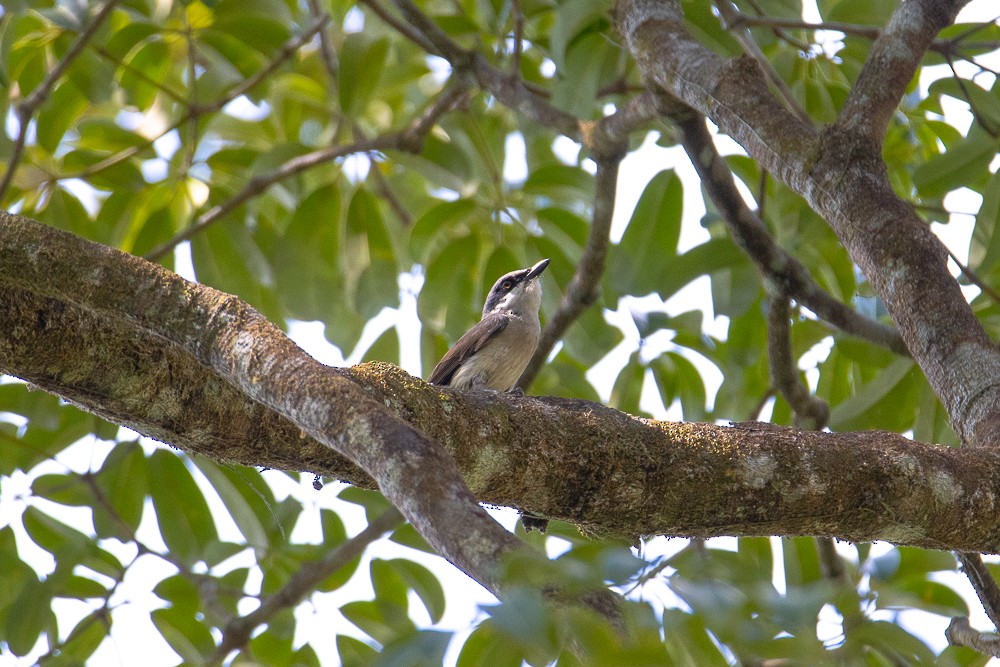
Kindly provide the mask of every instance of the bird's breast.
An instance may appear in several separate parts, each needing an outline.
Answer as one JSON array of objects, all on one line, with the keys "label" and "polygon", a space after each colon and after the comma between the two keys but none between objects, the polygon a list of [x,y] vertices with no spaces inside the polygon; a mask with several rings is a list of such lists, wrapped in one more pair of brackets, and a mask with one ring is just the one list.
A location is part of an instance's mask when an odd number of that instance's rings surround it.
[{"label": "bird's breast", "polygon": [[510,315],[507,326],[502,330],[480,350],[466,360],[456,372],[450,384],[458,388],[483,388],[506,391],[512,388],[520,377],[536,349],[540,334],[540,326],[537,317],[531,319],[516,315]]}]

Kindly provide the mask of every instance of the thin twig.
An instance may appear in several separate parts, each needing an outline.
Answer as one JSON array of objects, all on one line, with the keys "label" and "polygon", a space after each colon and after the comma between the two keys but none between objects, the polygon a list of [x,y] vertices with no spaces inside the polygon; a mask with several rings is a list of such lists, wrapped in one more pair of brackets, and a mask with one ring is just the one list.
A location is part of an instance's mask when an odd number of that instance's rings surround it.
[{"label": "thin twig", "polygon": [[513,35],[513,50],[511,60],[511,77],[520,78],[521,74],[520,64],[521,65],[522,44],[525,18],[519,0],[511,0],[511,4],[514,24]]},{"label": "thin twig", "polygon": [[320,560],[304,564],[280,590],[262,601],[259,607],[247,615],[231,619],[223,630],[222,638],[209,660],[209,664],[218,665],[233,651],[244,647],[249,641],[254,630],[272,620],[280,611],[295,606],[315,590],[318,585],[345,565],[361,555],[370,544],[379,539],[402,522],[402,515],[393,507],[386,510],[357,535],[330,551]]},{"label": "thin twig", "polygon": [[683,146],[700,177],[703,185],[725,221],[736,244],[743,249],[762,275],[780,285],[786,294],[830,324],[848,333],[884,346],[898,354],[909,355],[905,345],[895,329],[875,320],[868,319],[833,297],[814,281],[805,267],[776,243],[761,220],[746,204],[736,187],[731,170],[719,154],[705,125],[705,119],[685,105],[662,110],[681,129]]},{"label": "thin twig", "polygon": [[958,73],[955,68],[951,54],[945,54],[944,57],[965,99],[969,106],[974,119],[991,137],[996,138],[999,134],[996,127],[992,127],[985,122],[985,118],[978,108],[977,102],[973,98],[966,86],[966,81]]},{"label": "thin twig", "polygon": [[[836,32],[873,40],[878,38],[882,29],[876,26],[838,22],[827,22],[813,23],[798,19],[760,16],[756,17],[740,13],[735,24],[753,27],[781,28]],[[960,38],[944,39],[938,38],[930,44],[929,49],[942,54],[955,53],[960,41]],[[981,42],[964,42],[965,48],[976,49],[993,49],[1000,48],[1000,41],[983,41]],[[991,25],[989,21],[977,26],[976,30]]]},{"label": "thin twig", "polygon": [[998,292],[981,278],[974,270],[961,262],[950,248],[946,248],[950,258],[955,262],[961,272],[976,286],[996,303],[1000,304],[1000,292]]},{"label": "thin twig", "polygon": [[289,176],[313,167],[351,154],[394,149],[401,145],[400,135],[395,134],[380,137],[370,141],[362,141],[347,145],[329,147],[298,156],[287,161],[272,172],[255,176],[249,180],[243,188],[231,198],[213,207],[197,218],[194,224],[147,253],[145,258],[151,261],[158,261],[182,242],[189,240],[213,224],[217,222],[241,204],[262,192],[271,185]]},{"label": "thin twig", "polygon": [[262,70],[249,77],[214,101],[208,104],[196,106],[189,106],[187,112],[179,119],[154,137],[147,138],[144,142],[129,147],[75,173],[62,175],[60,179],[87,178],[134,156],[152,145],[159,139],[201,115],[217,112],[233,100],[248,92],[270,75],[313,37],[330,19],[327,13],[316,19],[303,33],[289,40],[281,49],[276,57]]},{"label": "thin twig", "polygon": [[988,569],[982,558],[981,554],[977,553],[956,551],[955,554],[959,561],[962,569],[968,578],[981,602],[986,613],[995,628],[1000,628],[1000,588]]},{"label": "thin twig", "polygon": [[148,253],[145,258],[156,262],[181,243],[190,239],[223,218],[242,203],[260,194],[270,186],[290,176],[324,163],[353,154],[376,151],[399,150],[414,153],[420,152],[424,138],[441,116],[461,100],[467,92],[463,84],[456,84],[445,88],[441,96],[408,127],[401,131],[344,145],[329,147],[291,158],[273,171],[255,176],[248,181],[241,190],[227,200],[213,207],[198,217],[192,225]]},{"label": "thin twig", "polygon": [[[778,27],[772,27],[772,33],[779,38],[791,44],[802,51],[808,53],[812,50],[812,46],[797,39],[792,37],[786,30]],[[748,4],[757,12],[758,16],[764,16],[765,12],[757,0],[748,0]]]},{"label": "thin twig", "polygon": [[813,430],[821,430],[828,424],[830,413],[827,402],[810,394],[809,390],[800,380],[791,348],[789,317],[789,296],[775,285],[769,282],[768,286],[767,345],[772,383],[790,405],[795,413],[797,427]]},{"label": "thin twig", "polygon": [[957,646],[967,646],[985,655],[1000,658],[1000,636],[994,633],[982,633],[972,628],[967,617],[957,617],[952,619],[945,633],[950,645]]},{"label": "thin twig", "polygon": [[581,132],[584,145],[589,149],[597,165],[594,202],[590,234],[574,275],[566,289],[557,311],[548,319],[534,354],[518,382],[518,387],[525,390],[535,378],[556,343],[587,308],[597,300],[597,288],[603,276],[617,189],[617,176],[620,163],[626,153],[628,136],[635,129],[655,117],[656,110],[653,96],[647,92],[630,99],[615,112],[596,123],[581,124]]},{"label": "thin twig", "polygon": [[405,21],[399,19],[390,12],[376,0],[360,0],[361,3],[368,7],[388,25],[405,37],[419,46],[430,54],[435,55],[441,55],[434,46],[421,32]]},{"label": "thin twig", "polygon": [[11,182],[22,155],[28,132],[29,121],[37,109],[48,97],[53,87],[79,55],[98,29],[110,15],[120,0],[108,0],[86,28],[77,37],[65,54],[42,81],[16,108],[18,123],[18,133],[7,162],[7,169],[0,184],[0,200],[1,202]]},{"label": "thin twig", "polygon": [[[339,62],[337,54],[330,41],[329,33],[322,28],[326,26],[325,21],[323,26],[318,33],[323,64],[331,81],[335,83],[338,79],[339,67]],[[310,13],[318,20],[324,17],[329,18],[329,16],[323,9],[318,0],[308,0]]]}]

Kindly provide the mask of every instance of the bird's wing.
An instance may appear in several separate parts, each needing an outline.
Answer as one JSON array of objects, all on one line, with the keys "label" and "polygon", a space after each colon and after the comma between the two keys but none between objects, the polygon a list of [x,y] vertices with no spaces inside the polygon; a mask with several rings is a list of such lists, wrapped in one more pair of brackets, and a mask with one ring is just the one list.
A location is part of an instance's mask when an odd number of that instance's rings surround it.
[{"label": "bird's wing", "polygon": [[442,358],[435,367],[427,381],[433,384],[449,385],[453,376],[463,362],[480,350],[492,339],[507,326],[509,320],[505,313],[489,313],[482,320],[463,335],[459,340]]}]

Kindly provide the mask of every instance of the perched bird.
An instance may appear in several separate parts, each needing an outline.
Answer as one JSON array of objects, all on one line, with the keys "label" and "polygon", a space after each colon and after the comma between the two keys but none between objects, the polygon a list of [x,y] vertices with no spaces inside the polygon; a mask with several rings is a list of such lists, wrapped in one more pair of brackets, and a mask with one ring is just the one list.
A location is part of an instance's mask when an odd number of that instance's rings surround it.
[{"label": "perched bird", "polygon": [[483,310],[481,321],[466,332],[438,363],[429,377],[429,383],[464,389],[489,389],[507,392],[514,387],[535,351],[540,335],[539,311],[542,291],[538,278],[550,262],[548,258],[531,267],[508,273],[498,279],[488,294]]}]

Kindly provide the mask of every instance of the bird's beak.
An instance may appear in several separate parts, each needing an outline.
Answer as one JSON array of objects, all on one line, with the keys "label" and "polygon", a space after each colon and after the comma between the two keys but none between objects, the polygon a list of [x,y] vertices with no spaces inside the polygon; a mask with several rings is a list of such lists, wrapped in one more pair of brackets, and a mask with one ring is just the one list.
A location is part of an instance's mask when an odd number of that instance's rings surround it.
[{"label": "bird's beak", "polygon": [[551,260],[549,259],[543,259],[531,267],[528,273],[525,277],[525,280],[531,280],[540,275],[546,268],[549,264]]}]

